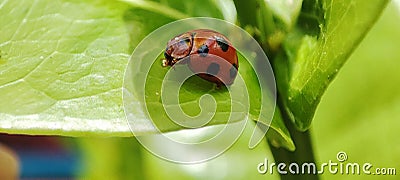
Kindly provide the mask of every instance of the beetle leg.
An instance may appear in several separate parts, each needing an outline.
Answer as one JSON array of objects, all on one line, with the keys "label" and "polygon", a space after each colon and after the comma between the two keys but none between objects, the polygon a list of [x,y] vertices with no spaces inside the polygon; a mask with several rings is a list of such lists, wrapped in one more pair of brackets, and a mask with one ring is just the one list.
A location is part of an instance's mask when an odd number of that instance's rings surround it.
[{"label": "beetle leg", "polygon": [[216,88],[217,90],[221,89],[221,83],[216,83]]},{"label": "beetle leg", "polygon": [[173,65],[179,61],[177,59],[173,59],[173,62],[172,60],[171,65]]},{"label": "beetle leg", "polygon": [[162,65],[163,67],[167,67],[168,65],[168,61],[165,59],[162,60]]}]

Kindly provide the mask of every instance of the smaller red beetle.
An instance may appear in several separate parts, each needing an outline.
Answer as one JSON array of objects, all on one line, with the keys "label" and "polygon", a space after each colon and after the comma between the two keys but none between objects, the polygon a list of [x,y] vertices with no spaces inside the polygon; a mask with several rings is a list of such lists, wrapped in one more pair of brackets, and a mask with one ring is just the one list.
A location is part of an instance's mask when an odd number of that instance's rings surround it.
[{"label": "smaller red beetle", "polygon": [[236,50],[225,36],[215,31],[206,29],[195,29],[197,30],[188,31],[173,38],[168,42],[164,54],[165,58],[163,61],[163,67],[172,66],[176,63],[188,64],[189,68],[200,77],[211,82],[215,83],[219,86],[223,84],[227,85],[231,85],[236,77],[239,65]]}]

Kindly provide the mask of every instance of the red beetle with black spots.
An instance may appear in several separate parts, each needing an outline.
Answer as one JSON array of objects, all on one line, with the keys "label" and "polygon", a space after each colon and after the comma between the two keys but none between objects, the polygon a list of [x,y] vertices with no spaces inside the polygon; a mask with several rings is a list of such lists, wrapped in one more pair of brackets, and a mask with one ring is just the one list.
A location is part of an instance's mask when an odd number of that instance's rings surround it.
[{"label": "red beetle with black spots", "polygon": [[189,68],[200,77],[211,82],[215,83],[219,86],[223,84],[227,85],[231,85],[236,77],[239,65],[236,50],[225,36],[215,31],[206,29],[198,29],[196,30],[188,31],[173,38],[168,42],[164,54],[165,58],[163,61],[163,67],[172,66],[176,63],[188,64]]}]

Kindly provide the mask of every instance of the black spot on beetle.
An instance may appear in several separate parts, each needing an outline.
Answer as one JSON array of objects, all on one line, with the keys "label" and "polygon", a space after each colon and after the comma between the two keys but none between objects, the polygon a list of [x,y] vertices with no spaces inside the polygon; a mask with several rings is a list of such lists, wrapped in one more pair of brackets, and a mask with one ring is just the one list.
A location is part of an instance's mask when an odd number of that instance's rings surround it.
[{"label": "black spot on beetle", "polygon": [[228,50],[229,46],[228,42],[224,39],[220,37],[216,36],[215,39],[216,37],[216,41],[217,43],[220,47],[223,52],[226,52]]},{"label": "black spot on beetle", "polygon": [[179,45],[186,45],[190,43],[190,39],[189,38],[185,38],[179,41]]},{"label": "black spot on beetle", "polygon": [[213,76],[217,75],[220,69],[220,68],[219,64],[215,63],[211,63],[208,67],[207,69],[207,73],[210,75],[215,75]]},{"label": "black spot on beetle", "polygon": [[187,43],[191,42],[190,41],[190,38],[186,38],[183,40]]},{"label": "black spot on beetle", "polygon": [[235,78],[237,74],[238,68],[237,70],[237,65],[235,64],[233,64],[230,70],[230,76],[231,78]]},{"label": "black spot on beetle", "polygon": [[209,49],[207,45],[202,45],[197,51],[201,57],[203,57],[207,56],[207,55],[209,51]]}]

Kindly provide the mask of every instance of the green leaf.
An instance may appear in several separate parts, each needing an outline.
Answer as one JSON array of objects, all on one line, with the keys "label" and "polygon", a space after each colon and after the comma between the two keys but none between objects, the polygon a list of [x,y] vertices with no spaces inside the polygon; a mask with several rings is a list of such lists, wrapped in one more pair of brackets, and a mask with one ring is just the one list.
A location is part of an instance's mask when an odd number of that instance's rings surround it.
[{"label": "green leaf", "polygon": [[[261,93],[257,78],[254,71],[244,57],[239,55],[239,60],[240,68],[238,73],[243,77],[244,82],[237,78],[235,83],[228,88],[224,86],[218,88],[214,83],[205,80],[197,76],[192,76],[183,83],[182,87],[180,87],[181,77],[186,73],[190,74],[192,73],[187,67],[187,65],[176,65],[173,69],[161,67],[161,61],[162,57],[156,58],[160,60],[154,62],[147,77],[144,92],[148,113],[156,126],[161,131],[170,131],[184,129],[185,128],[175,123],[178,119],[180,123],[189,124],[194,127],[202,125],[202,120],[211,120],[206,125],[224,124],[228,122],[237,122],[245,119],[248,111],[253,119],[257,119],[260,113],[261,102],[260,101]],[[137,95],[142,90],[141,81],[135,81],[134,87]],[[185,118],[185,114],[180,114],[180,107],[182,111],[189,116],[199,116],[197,119]],[[201,112],[215,112],[215,114],[211,117]],[[178,96],[179,103],[175,103],[174,98],[174,94]],[[214,100],[208,97],[203,97],[204,93],[212,96]],[[172,118],[175,122],[170,120],[172,115],[178,118]],[[138,77],[137,74],[132,77]],[[171,74],[167,74],[168,70]],[[162,94],[165,94],[163,99]]]},{"label": "green leaf", "polygon": [[[313,132],[314,146],[318,148],[318,159],[323,160],[327,160],[331,158],[339,151],[345,151],[352,162],[364,162],[367,158],[369,163],[376,164],[383,164],[387,167],[399,167],[397,161],[400,157],[398,152],[393,150],[399,147],[398,131],[400,126],[400,82],[399,73],[400,61],[399,63],[400,55],[399,51],[400,43],[400,18],[398,1],[391,1],[380,18],[365,38],[351,56],[346,64],[337,76],[335,81],[329,88],[319,106],[312,127]],[[324,174],[320,178],[328,179],[337,177],[336,175]],[[367,179],[368,174],[356,177],[359,179]],[[377,156],[369,156],[372,154],[377,154]]]},{"label": "green leaf", "polygon": [[303,6],[296,29],[288,35],[283,45],[286,53],[276,58],[273,63],[277,79],[278,87],[282,100],[285,105],[285,109],[299,130],[308,130],[314,114],[324,92],[339,70],[356,47],[377,19],[388,2],[387,0],[377,0],[365,1],[361,0],[317,1],[303,1]]},{"label": "green leaf", "polygon": [[[185,128],[173,122],[172,120],[186,121],[180,123],[189,124],[192,126],[199,126],[203,124],[202,120],[211,120],[207,125],[224,124],[228,121],[233,122],[244,120],[250,111],[250,118],[256,120],[260,116],[261,100],[261,92],[257,77],[250,64],[239,54],[239,73],[242,78],[236,78],[235,83],[228,88],[224,86],[218,88],[215,84],[205,80],[197,76],[192,76],[185,81],[182,77],[186,77],[185,74],[192,74],[187,65],[176,65],[173,69],[162,67],[161,54],[151,66],[147,76],[143,77],[147,70],[146,61],[139,61],[132,64],[132,71],[127,72],[127,77],[125,81],[128,95],[124,98],[132,98],[127,100],[128,113],[133,110],[132,116],[134,116],[135,122],[134,126],[139,128],[134,129],[135,134],[149,133],[153,133],[158,131],[154,127],[149,125],[150,120],[144,115],[138,116],[135,109],[130,107],[134,106],[136,101],[141,101],[144,107],[142,109],[148,110],[148,115],[159,130],[163,132],[177,130]],[[185,118],[186,115],[182,114],[180,108],[182,108],[183,113],[193,117],[202,114],[199,118],[195,119]],[[215,112],[211,118],[208,114],[202,113],[202,109],[205,112]],[[214,98],[214,100],[209,97],[203,97],[204,93],[210,95]],[[144,122],[136,120],[143,118],[148,120]],[[143,59],[147,59],[151,58],[146,55]],[[171,118],[171,116],[177,116],[177,118]],[[180,86],[184,80],[184,83]]]},{"label": "green leaf", "polygon": [[183,1],[173,0],[155,1],[133,0],[122,0],[120,1],[125,2],[130,5],[131,8],[125,12],[124,16],[124,20],[127,22],[126,25],[131,38],[130,46],[132,51],[137,45],[145,36],[153,31],[158,28],[175,20],[187,18],[194,16],[205,16],[217,18],[223,18],[221,10],[217,8],[215,3],[211,0],[203,0]]},{"label": "green leaf", "polygon": [[282,147],[287,149],[290,151],[294,151],[296,148],[294,143],[288,130],[283,121],[280,111],[278,107],[276,107],[276,110],[274,116],[267,133],[267,137],[270,144],[277,148],[278,148]]},{"label": "green leaf", "polygon": [[77,136],[92,134],[112,134],[118,136],[130,136],[129,129],[126,124],[122,107],[122,85],[123,73],[129,57],[129,37],[122,17],[127,7],[121,3],[110,3],[106,1],[86,1],[70,2],[47,0],[40,1],[1,1],[0,6],[0,50],[1,54],[0,73],[0,128],[2,132],[29,134],[51,134]]},{"label": "green leaf", "polygon": [[[8,1],[0,1],[0,33],[0,131],[5,133],[58,135],[77,136],[95,135],[112,136],[132,136],[130,130],[126,123],[122,100],[122,79],[130,54],[135,46],[151,31],[173,20],[202,14],[201,12],[188,9],[180,11],[182,7],[193,7],[198,2],[156,1],[145,1],[109,2],[104,0],[74,2],[59,0],[40,0],[30,2]],[[202,1],[201,8],[210,7],[207,15],[215,17],[223,17],[219,9],[214,6],[213,1]],[[143,113],[138,105],[138,114]]]},{"label": "green leaf", "polygon": [[155,0],[169,7],[189,15],[192,17],[212,17],[222,19],[224,18],[223,15],[218,7],[215,0],[195,0],[184,2],[180,0]]}]

